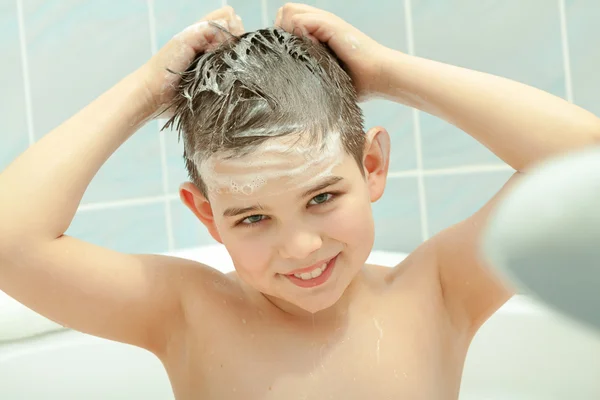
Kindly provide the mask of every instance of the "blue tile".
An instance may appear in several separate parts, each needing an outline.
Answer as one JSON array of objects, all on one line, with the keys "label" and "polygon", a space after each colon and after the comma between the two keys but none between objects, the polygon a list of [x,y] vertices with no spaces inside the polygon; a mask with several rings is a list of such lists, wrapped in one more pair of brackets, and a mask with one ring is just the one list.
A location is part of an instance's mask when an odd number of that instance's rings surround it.
[{"label": "blue tile", "polygon": [[472,137],[458,128],[434,116],[423,112],[419,112],[420,125],[422,145],[423,163],[424,169],[438,169],[468,165],[495,164],[505,164],[502,160]]},{"label": "blue tile", "polygon": [[391,143],[390,168],[390,172],[412,169],[417,168],[415,146],[413,130],[413,119],[411,109],[399,104],[390,101],[378,99],[359,104],[363,110],[365,119],[365,130],[375,126],[381,126],[387,130],[390,135]]},{"label": "blue tile", "polygon": [[222,0],[205,0],[201,1],[179,0],[154,0],[154,10],[156,30],[157,44],[159,48],[165,44],[176,34],[180,32],[188,26],[203,18],[206,15],[222,7]]},{"label": "blue tile", "polygon": [[[147,61],[151,54],[148,8],[145,1],[127,0],[112,3],[110,7],[103,0],[75,0],[61,1],[23,0],[24,15],[32,92],[33,113],[36,137],[40,137],[89,103],[124,77]],[[55,101],[58,93],[61,101]]]},{"label": "blue tile", "polygon": [[138,197],[147,197],[163,195],[164,191],[162,177],[162,169],[158,128],[157,121],[151,121],[132,136],[111,156],[98,172],[87,189],[82,201],[84,203],[93,203],[126,199]]},{"label": "blue tile", "polygon": [[[183,157],[183,141],[178,140],[178,132],[172,129],[164,129],[160,134],[164,136],[166,154],[167,166],[168,194],[174,194],[178,193],[180,184],[190,180],[188,176]],[[165,121],[161,120],[159,123],[161,127],[164,126]]]},{"label": "blue tile", "polygon": [[227,0],[227,4],[233,7],[238,15],[243,19],[244,28],[247,32],[252,31],[269,26],[272,26],[274,22],[274,17],[263,22],[263,17],[262,0]]},{"label": "blue tile", "polygon": [[[148,60],[151,54],[148,8],[146,1],[124,0],[107,7],[106,2],[98,0],[90,1],[45,1],[23,0],[31,82],[33,117],[36,138],[40,137],[72,115]],[[152,196],[162,193],[161,166],[156,123],[150,123],[119,149],[101,170],[84,198],[85,202],[108,201],[140,196]]]},{"label": "blue tile", "polygon": [[422,241],[417,180],[413,177],[406,178],[394,178],[388,179],[387,186],[383,197],[373,205],[373,213],[375,224],[375,239],[374,250],[380,250],[404,252],[408,253],[415,249]]},{"label": "blue tile", "polygon": [[71,236],[100,246],[127,253],[160,253],[168,250],[168,245],[166,229],[165,203],[161,201],[156,203],[99,210],[78,211],[73,222],[66,233]]},{"label": "blue tile", "polygon": [[172,227],[175,245],[175,249],[182,249],[191,248],[204,245],[216,244],[217,242],[211,237],[206,228],[197,218],[179,199],[170,200],[169,204],[171,211]]},{"label": "blue tile", "polygon": [[[514,0],[467,2],[459,0],[444,1],[430,0],[412,0],[415,52],[419,56],[502,76],[528,84],[559,96],[564,96],[565,84],[563,67],[558,2],[549,3],[545,0],[532,0],[526,1]],[[423,115],[421,126],[423,142],[423,160],[425,168],[441,168],[477,164],[483,162],[495,162],[494,158],[487,154],[488,150],[477,142],[463,138],[465,134],[445,123],[439,123],[433,118]],[[452,149],[451,154],[446,153],[446,149]]]},{"label": "blue tile", "polygon": [[505,171],[437,176],[425,176],[425,186],[429,235],[432,236],[446,228],[471,216],[489,201],[502,187],[515,172]]},{"label": "blue tile", "polygon": [[600,26],[598,22],[600,18],[600,2],[593,0],[567,0],[565,5],[566,11],[566,20],[569,43],[571,73],[574,101],[577,104],[600,116],[600,74],[600,54],[597,50],[600,46]]},{"label": "blue tile", "polygon": [[21,58],[16,2],[1,2],[0,7],[0,52],[5,60],[10,60],[2,64],[2,72],[0,76],[0,88],[2,88],[2,105],[0,109],[0,121],[2,121],[2,134],[0,134],[0,172],[26,149],[29,143],[26,116],[24,85]]}]

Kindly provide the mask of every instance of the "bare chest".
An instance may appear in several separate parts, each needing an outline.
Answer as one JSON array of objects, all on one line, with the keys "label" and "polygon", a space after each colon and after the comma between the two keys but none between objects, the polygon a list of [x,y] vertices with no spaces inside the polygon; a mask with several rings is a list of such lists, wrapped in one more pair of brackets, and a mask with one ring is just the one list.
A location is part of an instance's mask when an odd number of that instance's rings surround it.
[{"label": "bare chest", "polygon": [[178,399],[282,400],[363,399],[456,399],[465,350],[448,338],[445,324],[432,304],[424,304],[421,310],[414,305],[403,307],[375,307],[351,316],[324,333],[316,327],[273,324],[261,318],[243,318],[233,327],[232,322],[214,325],[208,340],[188,343],[180,360],[169,373]]}]

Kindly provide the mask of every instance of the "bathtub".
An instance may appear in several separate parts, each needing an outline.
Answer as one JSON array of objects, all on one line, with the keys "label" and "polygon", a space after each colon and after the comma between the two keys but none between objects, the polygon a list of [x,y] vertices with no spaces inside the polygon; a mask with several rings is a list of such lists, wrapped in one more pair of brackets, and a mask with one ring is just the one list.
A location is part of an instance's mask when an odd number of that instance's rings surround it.
[{"label": "bathtub", "polygon": [[[478,332],[468,352],[459,400],[561,400],[569,398],[580,400],[600,399],[600,337],[575,325],[543,307],[525,296],[519,294],[505,304]],[[56,399],[117,400],[166,400],[174,398],[165,372],[159,360],[147,351],[131,346],[94,337],[60,327],[31,312],[21,317],[21,332],[26,332],[30,337],[3,341],[0,345],[0,400],[52,400]],[[224,249],[216,246],[209,249],[183,251],[175,255],[221,266],[224,272],[233,268]],[[403,258],[402,254],[374,252],[369,261],[391,266]],[[9,307],[1,302],[0,315]]]}]

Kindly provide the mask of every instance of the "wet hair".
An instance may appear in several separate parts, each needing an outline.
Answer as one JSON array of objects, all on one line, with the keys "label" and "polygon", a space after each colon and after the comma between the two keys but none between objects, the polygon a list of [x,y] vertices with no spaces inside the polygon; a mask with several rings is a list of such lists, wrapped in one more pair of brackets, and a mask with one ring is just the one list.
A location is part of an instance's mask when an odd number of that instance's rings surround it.
[{"label": "wet hair", "polygon": [[268,139],[287,136],[296,137],[304,143],[324,143],[326,135],[339,134],[344,150],[356,160],[362,173],[362,161],[365,138],[362,112],[357,103],[357,96],[351,79],[335,55],[325,44],[314,43],[310,39],[291,34],[279,28],[266,28],[236,36],[227,32],[229,38],[212,51],[198,55],[182,76],[170,108],[173,113],[164,128],[175,126],[184,143],[184,160],[190,179],[208,200],[207,188],[198,172],[200,163],[215,153],[222,153],[226,159],[246,156]]}]

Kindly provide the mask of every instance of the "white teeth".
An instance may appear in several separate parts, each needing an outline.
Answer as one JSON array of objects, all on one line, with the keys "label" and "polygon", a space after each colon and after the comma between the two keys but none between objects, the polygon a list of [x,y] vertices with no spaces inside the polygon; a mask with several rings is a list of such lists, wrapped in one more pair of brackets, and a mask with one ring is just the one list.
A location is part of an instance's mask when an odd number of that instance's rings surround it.
[{"label": "white teeth", "polygon": [[294,276],[300,279],[304,280],[308,280],[313,279],[321,275],[326,268],[327,267],[327,263],[323,263],[321,266],[314,269],[310,272],[306,272],[301,274],[294,274]]}]

